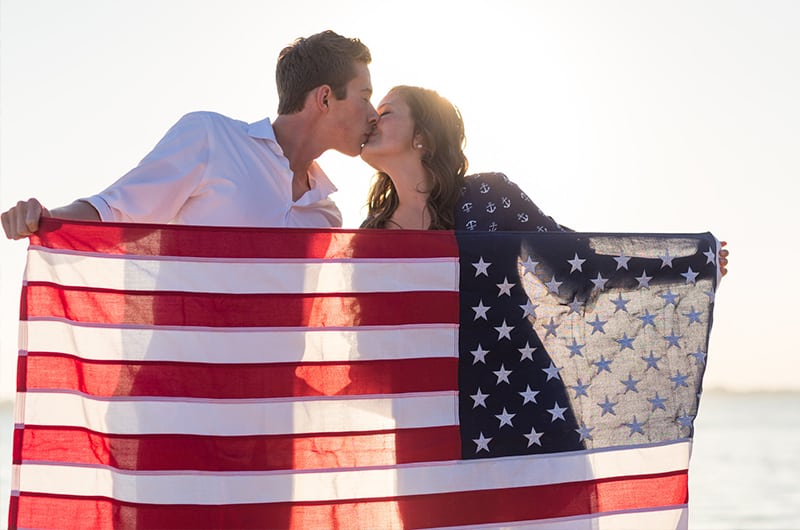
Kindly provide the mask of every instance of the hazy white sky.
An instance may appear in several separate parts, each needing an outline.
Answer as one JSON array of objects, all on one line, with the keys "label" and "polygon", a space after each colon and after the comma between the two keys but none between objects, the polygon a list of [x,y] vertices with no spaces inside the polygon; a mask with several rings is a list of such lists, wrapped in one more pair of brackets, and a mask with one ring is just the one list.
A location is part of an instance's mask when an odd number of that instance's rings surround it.
[{"label": "hazy white sky", "polygon": [[[393,84],[415,84],[434,88],[458,105],[466,120],[471,171],[501,170],[522,186],[541,208],[564,224],[581,231],[710,232],[730,242],[731,268],[718,293],[705,388],[756,389],[800,389],[793,368],[800,350],[787,332],[797,325],[790,311],[800,292],[785,269],[797,265],[800,252],[791,242],[800,224],[794,219],[794,180],[800,173],[800,4],[793,0],[631,1],[413,1],[389,3],[289,1],[282,4],[260,0],[50,0],[0,0],[0,209],[5,210],[20,199],[36,196],[52,208],[98,191],[135,165],[183,113],[211,109],[248,122],[275,115],[274,66],[278,51],[295,37],[329,29],[360,38],[372,49],[375,104]],[[2,240],[0,395],[14,391],[19,289],[27,244]],[[359,160],[328,153],[321,162],[340,189],[337,197],[348,227],[358,226],[371,170]]]}]

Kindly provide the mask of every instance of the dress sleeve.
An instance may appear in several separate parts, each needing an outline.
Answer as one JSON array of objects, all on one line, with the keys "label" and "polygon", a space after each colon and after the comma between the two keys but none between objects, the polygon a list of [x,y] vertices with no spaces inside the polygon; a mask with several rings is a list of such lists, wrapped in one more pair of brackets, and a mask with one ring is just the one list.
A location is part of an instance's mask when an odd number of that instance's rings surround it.
[{"label": "dress sleeve", "polygon": [[174,219],[179,211],[198,189],[208,164],[210,145],[207,117],[202,113],[191,113],[180,119],[138,165],[99,194],[82,199],[96,207],[103,221],[167,223]]},{"label": "dress sleeve", "polygon": [[542,211],[519,186],[502,173],[493,173],[489,179],[495,182],[493,187],[498,193],[497,202],[503,205],[503,215],[500,230],[517,231],[569,231]]}]

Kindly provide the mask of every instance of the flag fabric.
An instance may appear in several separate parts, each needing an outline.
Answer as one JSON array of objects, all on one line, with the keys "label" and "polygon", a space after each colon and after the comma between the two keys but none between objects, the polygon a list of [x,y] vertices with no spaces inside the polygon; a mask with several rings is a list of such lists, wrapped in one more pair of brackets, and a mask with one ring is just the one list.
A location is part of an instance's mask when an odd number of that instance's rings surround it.
[{"label": "flag fabric", "polygon": [[711,234],[474,233],[363,230],[264,229],[46,221],[31,241],[22,293],[10,528],[288,528],[319,529],[450,528],[478,529],[685,528],[687,524],[688,468],[718,278],[716,241]]}]

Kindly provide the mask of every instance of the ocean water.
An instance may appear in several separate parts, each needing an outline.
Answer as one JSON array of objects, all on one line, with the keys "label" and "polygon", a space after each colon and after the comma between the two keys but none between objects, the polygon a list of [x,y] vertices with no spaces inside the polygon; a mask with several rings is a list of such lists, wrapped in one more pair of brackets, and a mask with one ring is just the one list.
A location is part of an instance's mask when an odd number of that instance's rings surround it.
[{"label": "ocean water", "polygon": [[[800,530],[800,393],[730,393],[708,392],[702,397],[695,427],[695,439],[690,467],[690,508],[689,529],[696,530]],[[13,404],[0,401],[0,527],[6,527],[10,480],[10,466],[13,420]]]}]

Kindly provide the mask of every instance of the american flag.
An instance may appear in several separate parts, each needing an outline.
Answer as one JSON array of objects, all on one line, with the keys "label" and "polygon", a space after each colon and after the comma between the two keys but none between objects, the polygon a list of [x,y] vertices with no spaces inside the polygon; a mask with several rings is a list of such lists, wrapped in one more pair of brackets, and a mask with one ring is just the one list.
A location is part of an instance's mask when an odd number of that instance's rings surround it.
[{"label": "american flag", "polygon": [[717,243],[711,234],[480,233],[230,228],[47,221],[31,241],[23,286],[10,528],[534,528],[686,528],[689,454],[705,365],[717,276]]}]

